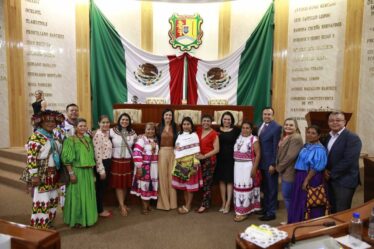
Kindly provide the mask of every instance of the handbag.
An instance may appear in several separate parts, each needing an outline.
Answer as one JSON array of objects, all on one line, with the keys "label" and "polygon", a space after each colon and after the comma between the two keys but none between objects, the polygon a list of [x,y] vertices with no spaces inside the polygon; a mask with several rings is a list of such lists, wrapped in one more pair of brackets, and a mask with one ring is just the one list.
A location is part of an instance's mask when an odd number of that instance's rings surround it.
[{"label": "handbag", "polygon": [[70,177],[69,173],[67,169],[64,165],[61,165],[58,171],[58,183],[62,185],[68,185],[70,182]]},{"label": "handbag", "polygon": [[327,192],[324,184],[322,184],[315,187],[308,186],[307,189],[307,196],[306,209],[305,218],[306,220],[310,218],[311,209],[314,208],[321,207],[325,207],[325,215],[328,215],[330,212],[330,204],[327,196]]}]

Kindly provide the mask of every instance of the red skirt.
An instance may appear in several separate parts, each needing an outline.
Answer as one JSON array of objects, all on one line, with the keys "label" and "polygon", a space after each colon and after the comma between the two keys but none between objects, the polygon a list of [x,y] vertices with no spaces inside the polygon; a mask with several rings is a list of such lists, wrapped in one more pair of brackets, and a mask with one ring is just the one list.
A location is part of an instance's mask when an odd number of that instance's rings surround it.
[{"label": "red skirt", "polygon": [[111,178],[110,183],[111,187],[120,189],[125,188],[130,188],[132,184],[132,177],[133,167],[131,161],[131,159],[127,159],[123,158],[123,159],[112,158],[111,171]]}]

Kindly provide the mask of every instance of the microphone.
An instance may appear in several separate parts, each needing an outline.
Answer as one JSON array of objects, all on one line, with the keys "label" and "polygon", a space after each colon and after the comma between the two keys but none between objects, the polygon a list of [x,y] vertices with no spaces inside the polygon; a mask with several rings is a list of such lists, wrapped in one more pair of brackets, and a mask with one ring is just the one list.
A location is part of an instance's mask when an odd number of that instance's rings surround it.
[{"label": "microphone", "polygon": [[319,224],[308,225],[304,225],[296,226],[293,230],[291,241],[291,244],[295,244],[296,240],[295,233],[297,229],[307,227],[315,227],[320,226],[329,227],[337,225],[335,221],[327,221]]}]

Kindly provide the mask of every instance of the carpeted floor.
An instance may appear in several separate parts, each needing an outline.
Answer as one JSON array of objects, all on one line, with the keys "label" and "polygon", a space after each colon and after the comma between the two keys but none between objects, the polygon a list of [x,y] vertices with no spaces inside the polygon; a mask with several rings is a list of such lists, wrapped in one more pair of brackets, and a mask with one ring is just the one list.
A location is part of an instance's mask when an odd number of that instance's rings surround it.
[{"label": "carpeted floor", "polygon": [[[241,223],[237,223],[232,220],[234,212],[225,215],[217,211],[219,207],[212,207],[207,213],[199,214],[192,212],[185,215],[179,215],[175,210],[171,211],[163,211],[153,210],[150,215],[141,215],[139,207],[131,205],[131,210],[128,217],[121,217],[117,207],[110,207],[114,213],[113,217],[105,219],[101,218],[96,225],[90,228],[80,229],[72,229],[66,226],[62,222],[62,214],[60,209],[55,223],[56,228],[60,233],[62,240],[62,248],[77,249],[95,248],[104,249],[130,248],[149,249],[198,249],[202,248],[211,249],[218,249],[235,248],[235,238],[237,234],[243,231],[251,224],[261,224],[256,215],[253,215],[248,219]],[[19,223],[28,224],[30,215],[31,198],[20,190],[5,186],[0,184],[0,218]],[[278,226],[282,220],[286,220],[285,210],[282,204],[277,213],[277,220],[267,223],[274,226]],[[354,206],[363,203],[363,192],[361,186],[356,193],[354,199]]]}]

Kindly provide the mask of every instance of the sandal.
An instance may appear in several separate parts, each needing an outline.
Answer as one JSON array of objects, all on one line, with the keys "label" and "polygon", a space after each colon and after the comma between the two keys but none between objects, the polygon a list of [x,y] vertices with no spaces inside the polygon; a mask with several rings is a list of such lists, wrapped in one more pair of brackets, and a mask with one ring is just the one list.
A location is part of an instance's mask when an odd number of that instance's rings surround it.
[{"label": "sandal", "polygon": [[179,207],[178,209],[178,213],[181,214],[186,214],[190,212],[190,211],[187,207],[183,205],[184,206]]},{"label": "sandal", "polygon": [[195,212],[200,214],[208,211],[208,208],[202,206],[196,209],[195,208]]},{"label": "sandal", "polygon": [[236,222],[240,222],[245,220],[249,217],[246,215],[237,215],[232,219]]},{"label": "sandal", "polygon": [[141,214],[146,215],[150,214],[150,211],[147,209],[142,209]]},{"label": "sandal", "polygon": [[99,214],[99,217],[106,218],[108,218],[112,216],[112,212],[110,211],[104,210],[103,212]]},{"label": "sandal", "polygon": [[128,210],[126,206],[120,206],[119,209],[120,207],[120,212],[121,216],[128,216]]}]

